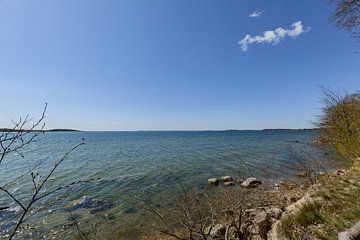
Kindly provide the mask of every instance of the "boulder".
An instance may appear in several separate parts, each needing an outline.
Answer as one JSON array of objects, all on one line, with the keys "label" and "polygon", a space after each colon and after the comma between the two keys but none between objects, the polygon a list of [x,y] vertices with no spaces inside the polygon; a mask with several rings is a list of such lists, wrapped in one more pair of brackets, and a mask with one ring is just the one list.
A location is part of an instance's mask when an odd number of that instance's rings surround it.
[{"label": "boulder", "polygon": [[222,178],[221,176],[221,181],[226,182],[233,182],[233,178],[230,176],[223,176]]},{"label": "boulder", "polygon": [[219,179],[215,178],[211,178],[209,179],[208,180],[208,184],[213,185],[217,185],[215,186],[219,185]]},{"label": "boulder", "polygon": [[253,178],[248,178],[243,182],[241,184],[242,187],[251,188],[253,188],[259,186],[261,183],[261,181],[256,179],[256,178],[251,177]]},{"label": "boulder", "polygon": [[230,187],[231,186],[235,186],[235,183],[231,181],[232,182],[224,182],[224,186]]},{"label": "boulder", "polygon": [[209,234],[211,238],[217,239],[221,239],[225,236],[226,230],[225,226],[221,224],[218,224],[216,225],[211,229],[210,234]]}]

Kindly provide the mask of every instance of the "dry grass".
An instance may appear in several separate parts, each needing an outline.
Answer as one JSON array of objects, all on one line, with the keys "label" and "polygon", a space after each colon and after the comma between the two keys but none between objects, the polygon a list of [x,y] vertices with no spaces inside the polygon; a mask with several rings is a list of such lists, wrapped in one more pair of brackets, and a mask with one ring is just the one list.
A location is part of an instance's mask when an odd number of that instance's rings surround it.
[{"label": "dry grass", "polygon": [[294,216],[288,218],[281,223],[281,230],[284,235],[290,239],[337,239],[337,233],[349,228],[360,219],[360,171],[352,171],[342,176],[334,176],[323,181],[316,192],[317,197],[321,197],[322,200],[305,206]]}]

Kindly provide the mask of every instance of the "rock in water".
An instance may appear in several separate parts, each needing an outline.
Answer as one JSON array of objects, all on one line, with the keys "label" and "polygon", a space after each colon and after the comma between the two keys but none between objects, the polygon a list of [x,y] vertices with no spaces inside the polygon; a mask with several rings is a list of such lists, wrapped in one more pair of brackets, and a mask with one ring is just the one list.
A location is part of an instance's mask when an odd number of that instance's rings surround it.
[{"label": "rock in water", "polygon": [[92,199],[91,198],[87,196],[83,196],[82,198],[75,200],[66,205],[65,204],[65,208],[69,209],[71,211],[78,210],[76,209],[83,208],[87,208],[92,203]]},{"label": "rock in water", "polygon": [[208,180],[208,184],[213,185],[217,185],[215,186],[219,185],[219,179],[215,178],[211,178],[209,179]]},{"label": "rock in water", "polygon": [[218,238],[222,239],[224,237],[226,230],[225,226],[221,224],[218,224],[214,226],[211,230],[209,235],[211,235],[209,236],[215,239],[220,239]]},{"label": "rock in water", "polygon": [[223,176],[222,178],[221,176],[221,181],[226,182],[233,182],[233,178],[230,176]]},{"label": "rock in water", "polygon": [[253,188],[258,186],[261,185],[261,181],[256,179],[257,178],[248,178],[243,182],[242,181],[241,186],[244,187],[249,188]]}]

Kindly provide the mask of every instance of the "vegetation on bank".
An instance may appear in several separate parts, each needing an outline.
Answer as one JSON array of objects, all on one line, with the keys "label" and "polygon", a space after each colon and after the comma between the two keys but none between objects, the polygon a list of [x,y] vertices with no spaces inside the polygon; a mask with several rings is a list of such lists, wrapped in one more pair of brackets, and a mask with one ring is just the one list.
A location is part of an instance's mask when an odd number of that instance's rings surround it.
[{"label": "vegetation on bank", "polygon": [[342,172],[345,174],[330,174],[328,178],[323,178],[309,189],[314,192],[312,198],[315,201],[310,201],[294,214],[287,217],[283,218],[280,224],[280,232],[288,239],[338,239],[338,233],[344,231],[360,220],[360,157],[360,93],[349,94],[345,92],[341,94],[328,90],[324,90],[325,94],[323,112],[319,119],[318,125],[320,132],[320,137],[319,141],[322,145],[334,150],[339,154],[348,168]]},{"label": "vegetation on bank", "polygon": [[360,155],[360,93],[349,94],[343,91],[343,94],[334,92],[329,90],[324,91],[325,96],[324,101],[323,113],[320,117],[318,124],[317,124],[320,130],[320,140],[321,142],[330,146],[340,153],[349,164],[353,164],[357,160]]},{"label": "vegetation on bank", "polygon": [[343,231],[351,227],[360,219],[360,172],[356,170],[350,170],[342,175],[338,175],[336,174],[327,179],[323,179],[317,187],[313,197],[316,200],[307,204],[299,210],[296,214],[284,219],[281,223],[280,229],[283,235],[288,239],[334,239],[338,239],[338,233]]}]

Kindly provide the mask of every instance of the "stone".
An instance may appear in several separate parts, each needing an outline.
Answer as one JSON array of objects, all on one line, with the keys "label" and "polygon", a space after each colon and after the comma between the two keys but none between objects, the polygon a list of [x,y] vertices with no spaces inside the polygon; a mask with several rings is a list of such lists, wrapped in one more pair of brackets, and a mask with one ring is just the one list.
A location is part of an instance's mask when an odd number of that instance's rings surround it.
[{"label": "stone", "polygon": [[230,176],[223,176],[222,178],[221,176],[221,181],[226,182],[233,182],[233,178]]},{"label": "stone", "polygon": [[268,213],[271,217],[276,219],[280,219],[281,216],[283,211],[281,211],[283,210],[277,207],[271,207],[268,211]]},{"label": "stone", "polygon": [[218,184],[219,186],[219,179],[215,178],[212,178],[208,179],[208,184],[217,186]]},{"label": "stone", "polygon": [[205,235],[209,235],[212,229],[212,226],[207,226],[206,228],[205,226],[204,233]]},{"label": "stone", "polygon": [[267,234],[271,228],[271,224],[270,220],[265,211],[260,211],[254,218],[254,222],[258,228],[258,232],[262,239],[267,239]]},{"label": "stone", "polygon": [[251,188],[257,187],[257,186],[261,185],[261,181],[257,180],[258,179],[251,177],[253,178],[248,178],[243,182],[241,184],[242,187]]},{"label": "stone", "polygon": [[346,172],[346,170],[342,169],[340,169],[335,172],[337,175],[344,175]]},{"label": "stone", "polygon": [[243,179],[237,179],[237,183],[241,185],[244,181]]},{"label": "stone", "polygon": [[299,171],[297,174],[298,177],[303,178],[307,176],[307,175],[306,171]]},{"label": "stone", "polygon": [[226,229],[224,225],[222,224],[218,224],[214,226],[211,230],[209,235],[211,235],[209,236],[215,239],[220,239],[218,238],[222,239],[224,236],[226,232]]},{"label": "stone", "polygon": [[235,183],[231,181],[232,182],[224,182],[224,186],[228,187],[233,186],[235,186]]}]

